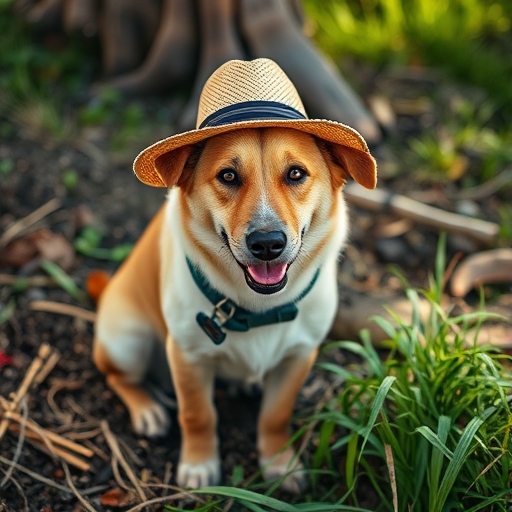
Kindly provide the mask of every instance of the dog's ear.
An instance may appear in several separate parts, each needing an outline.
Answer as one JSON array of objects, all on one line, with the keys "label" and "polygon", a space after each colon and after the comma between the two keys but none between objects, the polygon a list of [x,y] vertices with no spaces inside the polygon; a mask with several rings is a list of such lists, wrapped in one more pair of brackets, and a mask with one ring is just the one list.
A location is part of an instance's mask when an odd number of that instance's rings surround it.
[{"label": "dog's ear", "polygon": [[180,181],[183,181],[184,177],[182,176],[188,160],[194,146],[190,145],[189,146],[185,146],[161,155],[156,158],[154,164],[157,171],[163,182],[168,189],[179,184]]},{"label": "dog's ear", "polygon": [[375,188],[377,181],[377,165],[375,160],[369,153],[342,145],[329,143],[325,141],[319,141],[320,148],[322,149],[328,161],[330,160],[332,175],[332,180],[334,188],[340,188],[350,176],[358,183],[366,188],[371,189]]}]

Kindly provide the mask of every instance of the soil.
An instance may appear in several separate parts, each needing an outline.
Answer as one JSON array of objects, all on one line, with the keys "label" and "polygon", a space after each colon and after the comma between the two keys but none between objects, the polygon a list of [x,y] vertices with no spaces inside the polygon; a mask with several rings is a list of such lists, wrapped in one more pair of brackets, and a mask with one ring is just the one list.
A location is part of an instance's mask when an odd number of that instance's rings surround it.
[{"label": "soil", "polygon": [[[56,365],[44,381],[32,386],[20,411],[48,430],[67,436],[94,450],[91,472],[70,468],[72,481],[96,511],[107,511],[118,507],[100,504],[107,491],[119,488],[122,480],[132,487],[123,469],[120,477],[102,426],[106,422],[120,444],[127,460],[140,479],[155,487],[145,487],[148,498],[173,494],[174,472],[178,458],[180,438],[174,409],[172,431],[163,439],[150,441],[132,434],[126,409],[107,387],[103,377],[91,362],[92,324],[77,317],[30,310],[30,304],[37,299],[71,304],[93,311],[95,306],[92,298],[74,299],[59,287],[31,287],[20,292],[3,284],[0,288],[0,305],[3,309],[14,299],[15,310],[0,327],[0,350],[13,360],[0,368],[0,395],[6,399],[17,390],[42,343],[49,343],[60,356]],[[164,135],[172,133],[172,124],[181,100],[167,96],[137,101],[146,117],[164,119],[153,132],[132,140],[121,156],[113,153],[108,146],[116,128],[110,125],[83,129],[59,142],[29,129],[23,123],[11,124],[11,119],[3,119],[2,124],[10,124],[12,129],[0,140],[0,158],[14,162],[14,171],[0,178],[0,233],[14,221],[24,217],[54,198],[61,200],[61,207],[32,228],[44,226],[72,241],[87,222],[104,229],[103,248],[135,242],[149,220],[164,200],[164,191],[143,186],[131,173],[131,162],[139,150]],[[395,263],[414,285],[426,286],[428,273],[432,270],[438,234],[418,227],[395,226],[400,220],[385,213],[378,214],[352,209],[352,240],[339,271],[343,297],[350,296],[350,290],[367,293],[385,292],[394,293],[403,287],[386,264]],[[259,393],[219,382],[215,392],[222,459],[223,484],[229,484],[243,472],[242,478],[254,478],[259,482],[255,444],[255,427],[259,404]],[[418,102],[417,110],[400,114],[385,144],[376,151],[381,169],[381,186],[391,187],[397,192],[420,195],[439,207],[453,208],[445,191],[457,191],[458,183],[422,181],[397,169],[397,155],[410,137],[434,124],[442,108],[440,104],[426,113]],[[24,510],[37,511],[52,512],[85,510],[72,492],[54,488],[16,468],[11,481],[0,492],[0,511]],[[364,95],[385,92],[387,97],[419,101],[430,87],[443,87],[447,95],[465,94],[439,78],[418,78],[410,69],[382,73],[364,69],[353,73]],[[18,435],[8,432],[1,441],[0,482],[8,468],[4,460],[16,460],[18,464],[69,489],[62,463],[26,442],[20,444]],[[329,373],[315,368],[298,400],[293,428],[297,430],[306,425],[308,416],[320,403],[325,403],[341,384]],[[100,268],[113,273],[118,263],[78,255],[69,273],[82,289],[89,272]],[[500,201],[510,201],[510,194],[499,199],[490,197],[476,205],[479,215],[497,222]],[[21,268],[5,267],[0,272],[13,275],[44,275],[33,259]],[[473,242],[453,237],[450,241],[450,253],[475,250]],[[359,505],[374,510],[378,502],[369,490],[363,488]],[[305,446],[303,458],[309,464],[319,438],[314,432]],[[328,354],[330,359],[345,365],[354,362],[347,353]],[[63,177],[72,168],[78,177],[75,187],[64,186]],[[140,502],[138,496],[119,490],[117,496],[132,498],[121,510]],[[195,508],[195,503],[183,499],[171,502],[182,509]],[[391,236],[382,234],[384,228],[394,225],[398,234]],[[335,453],[336,465],[343,468],[343,453]],[[318,483],[328,489],[333,481],[326,477]],[[277,491],[274,495],[286,501],[293,498]]]}]

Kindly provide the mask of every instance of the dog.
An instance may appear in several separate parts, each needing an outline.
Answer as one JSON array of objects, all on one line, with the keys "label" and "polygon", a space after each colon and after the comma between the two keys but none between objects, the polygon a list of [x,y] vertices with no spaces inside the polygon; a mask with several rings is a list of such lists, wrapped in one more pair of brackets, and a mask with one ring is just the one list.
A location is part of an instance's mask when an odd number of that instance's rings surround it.
[{"label": "dog", "polygon": [[265,480],[282,479],[282,488],[299,493],[305,483],[303,468],[290,443],[289,425],[295,399],[316,358],[318,347],[327,334],[337,309],[337,258],[348,236],[347,210],[342,196],[342,186],[350,177],[368,189],[376,185],[376,164],[361,136],[353,129],[332,121],[308,119],[296,90],[281,69],[270,59],[230,61],[219,68],[206,83],[200,100],[197,129],[169,137],[145,149],[134,162],[134,172],[145,184],[169,188],[167,201],[153,219],[132,252],[104,290],[98,306],[93,355],[109,386],[127,406],[135,433],[148,436],[165,435],[170,423],[166,408],[148,392],[144,384],[149,378],[165,387],[166,376],[161,363],[165,352],[177,400],[182,442],[176,480],[179,485],[188,489],[217,484],[220,480],[216,415],[212,401],[214,378],[241,379],[256,377],[263,381],[262,403],[257,428],[259,459]]}]

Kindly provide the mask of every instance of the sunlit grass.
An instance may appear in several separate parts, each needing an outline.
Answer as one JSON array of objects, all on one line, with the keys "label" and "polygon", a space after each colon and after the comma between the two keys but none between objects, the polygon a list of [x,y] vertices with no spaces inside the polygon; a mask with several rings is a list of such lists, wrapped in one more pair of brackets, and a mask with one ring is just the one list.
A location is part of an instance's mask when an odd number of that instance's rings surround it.
[{"label": "sunlit grass", "polygon": [[344,55],[352,55],[376,65],[382,65],[395,63],[441,67],[457,78],[483,87],[489,91],[500,106],[512,111],[512,91],[509,85],[512,74],[512,63],[510,59],[510,30],[512,26],[512,10],[507,0],[495,0],[491,2],[476,0],[453,0],[448,2],[428,0],[353,0],[349,1],[329,0],[322,2],[305,0],[306,10],[314,21],[315,37],[322,49],[336,59]]}]

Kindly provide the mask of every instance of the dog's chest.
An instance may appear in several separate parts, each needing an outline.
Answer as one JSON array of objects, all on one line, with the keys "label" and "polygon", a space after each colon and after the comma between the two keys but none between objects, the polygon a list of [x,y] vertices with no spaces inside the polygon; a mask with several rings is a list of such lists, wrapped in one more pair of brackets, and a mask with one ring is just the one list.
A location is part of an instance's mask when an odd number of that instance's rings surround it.
[{"label": "dog's chest", "polygon": [[298,314],[295,320],[253,328],[246,332],[236,332],[225,329],[226,339],[221,345],[215,345],[199,325],[196,318],[198,312],[211,313],[213,307],[185,272],[180,275],[180,289],[184,289],[188,292],[178,297],[174,294],[164,299],[164,313],[173,342],[178,343],[190,361],[200,365],[213,366],[217,375],[225,378],[244,379],[251,377],[261,378],[281,361],[290,356],[307,356],[326,336],[336,309],[336,280],[331,268],[324,268],[310,293],[298,303]]}]

